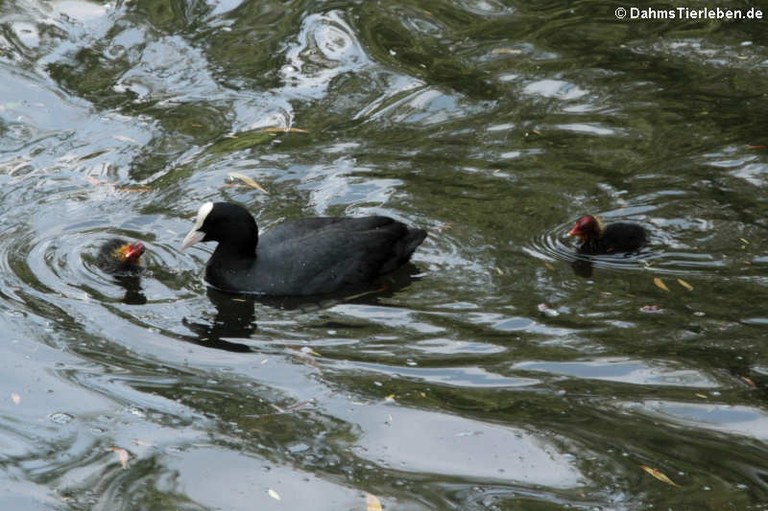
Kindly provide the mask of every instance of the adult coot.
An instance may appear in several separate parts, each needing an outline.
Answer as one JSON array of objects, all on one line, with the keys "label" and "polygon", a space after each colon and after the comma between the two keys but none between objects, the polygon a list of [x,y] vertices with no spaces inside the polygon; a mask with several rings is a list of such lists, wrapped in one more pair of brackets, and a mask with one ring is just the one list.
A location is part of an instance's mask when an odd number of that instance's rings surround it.
[{"label": "adult coot", "polygon": [[260,241],[257,225],[252,215],[240,204],[207,202],[200,207],[195,224],[182,243],[182,250],[198,242],[216,241],[218,244],[206,266],[205,280],[212,286],[222,291],[273,296],[304,296],[325,294],[363,288],[373,283],[381,276],[393,271],[408,261],[414,251],[427,236],[424,230],[411,227],[387,217],[335,218],[325,217],[307,218],[281,224],[264,233]]},{"label": "adult coot", "polygon": [[96,260],[96,265],[104,272],[120,276],[138,275],[142,270],[139,261],[141,256],[145,251],[145,246],[140,242],[131,242],[116,238],[112,238],[104,243],[100,248]]},{"label": "adult coot", "polygon": [[646,229],[640,225],[632,223],[622,222],[613,223],[606,226],[596,216],[588,215],[578,219],[568,234],[579,239],[581,243],[579,251],[585,254],[608,254],[637,251],[646,244],[648,236]]}]

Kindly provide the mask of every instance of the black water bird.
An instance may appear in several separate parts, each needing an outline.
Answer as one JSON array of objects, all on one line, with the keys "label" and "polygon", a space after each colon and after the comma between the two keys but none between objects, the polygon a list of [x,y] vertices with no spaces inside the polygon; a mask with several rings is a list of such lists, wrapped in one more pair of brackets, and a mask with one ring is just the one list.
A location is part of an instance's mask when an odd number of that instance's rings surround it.
[{"label": "black water bird", "polygon": [[271,229],[259,237],[258,228],[253,216],[241,205],[222,202],[207,202],[200,207],[195,224],[182,243],[182,250],[200,242],[216,241],[218,244],[206,266],[205,279],[214,288],[228,292],[253,294],[265,296],[308,296],[359,290],[374,284],[382,277],[408,262],[413,252],[427,236],[425,231],[384,216],[354,217],[313,217],[283,223]]},{"label": "black water bird", "polygon": [[588,255],[597,255],[634,252],[639,250],[647,243],[648,233],[644,227],[638,224],[626,222],[619,222],[606,225],[598,218],[588,214],[578,219],[568,234],[580,240],[579,252]]}]

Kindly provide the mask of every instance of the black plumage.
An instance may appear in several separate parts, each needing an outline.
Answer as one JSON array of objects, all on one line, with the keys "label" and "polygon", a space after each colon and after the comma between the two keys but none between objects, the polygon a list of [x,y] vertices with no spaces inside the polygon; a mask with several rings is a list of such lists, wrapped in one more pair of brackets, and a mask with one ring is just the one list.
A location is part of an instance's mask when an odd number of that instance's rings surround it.
[{"label": "black plumage", "polygon": [[581,241],[579,252],[585,254],[594,255],[635,252],[641,249],[648,241],[648,232],[642,225],[626,222],[620,222],[604,225],[597,217],[589,215],[579,218],[568,234],[577,238]]},{"label": "black plumage", "polygon": [[96,264],[98,268],[107,273],[119,276],[137,275],[142,272],[143,267],[140,264],[140,258],[146,249],[141,242],[131,242],[117,238],[112,238],[101,245],[96,258]]},{"label": "black plumage", "polygon": [[351,218],[314,217],[287,222],[273,228],[259,237],[257,225],[252,215],[240,205],[220,202],[203,204],[199,211],[195,225],[183,242],[183,249],[198,242],[217,241],[218,245],[207,264],[205,275],[206,281],[215,288],[229,292],[250,293],[268,296],[300,296],[319,295],[363,288],[374,283],[382,276],[395,270],[407,262],[426,236],[425,231],[382,216]]}]

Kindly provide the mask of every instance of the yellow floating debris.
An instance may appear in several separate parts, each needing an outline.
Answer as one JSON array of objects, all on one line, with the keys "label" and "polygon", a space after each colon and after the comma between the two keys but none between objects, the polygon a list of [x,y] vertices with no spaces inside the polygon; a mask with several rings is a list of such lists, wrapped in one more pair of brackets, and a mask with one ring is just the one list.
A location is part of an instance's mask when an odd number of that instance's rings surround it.
[{"label": "yellow floating debris", "polygon": [[366,511],[382,511],[382,505],[379,498],[372,494],[368,493],[366,496]]},{"label": "yellow floating debris", "polygon": [[654,468],[650,467],[646,465],[641,465],[640,468],[658,480],[672,486],[677,487],[681,486],[673,481],[666,475],[660,471]]},{"label": "yellow floating debris", "polygon": [[250,187],[258,190],[268,195],[268,191],[260,185],[257,181],[250,177],[240,173],[236,172],[232,172],[228,174],[227,179],[229,183],[233,183],[237,181]]},{"label": "yellow floating debris", "polygon": [[670,290],[662,279],[658,277],[657,277],[653,279],[654,284],[660,289],[661,289],[666,292],[670,292]]}]

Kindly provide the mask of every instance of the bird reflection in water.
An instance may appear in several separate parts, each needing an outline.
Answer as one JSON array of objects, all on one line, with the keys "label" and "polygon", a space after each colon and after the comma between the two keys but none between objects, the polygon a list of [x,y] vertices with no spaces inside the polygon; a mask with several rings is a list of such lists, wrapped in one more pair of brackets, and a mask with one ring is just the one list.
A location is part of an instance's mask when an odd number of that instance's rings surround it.
[{"label": "bird reflection in water", "polygon": [[380,299],[390,297],[419,279],[420,272],[413,264],[409,263],[383,278],[373,287],[350,294],[333,294],[317,296],[279,297],[268,297],[256,295],[226,293],[211,287],[207,288],[207,295],[215,309],[215,316],[209,321],[197,321],[184,318],[181,322],[195,334],[194,342],[203,346],[235,352],[245,352],[256,351],[255,347],[242,342],[237,342],[233,339],[251,339],[257,331],[256,309],[260,304],[267,307],[259,309],[267,313],[270,308],[300,312],[311,312],[329,308],[341,303],[351,303],[367,305],[380,305]]},{"label": "bird reflection in water", "polygon": [[591,278],[593,275],[593,264],[591,258],[577,258],[571,262],[571,267],[575,275],[585,278]]}]

